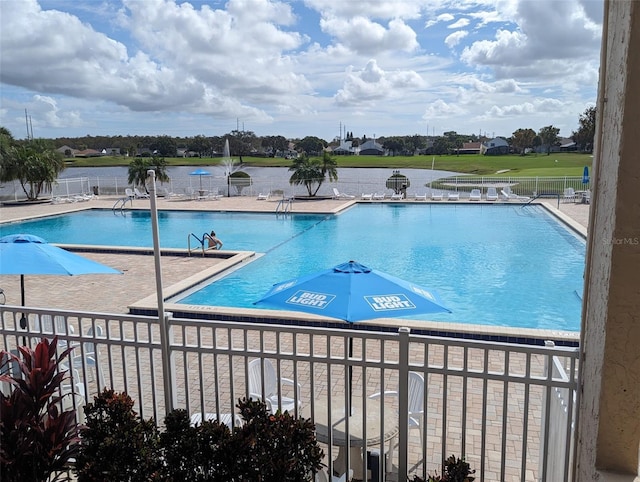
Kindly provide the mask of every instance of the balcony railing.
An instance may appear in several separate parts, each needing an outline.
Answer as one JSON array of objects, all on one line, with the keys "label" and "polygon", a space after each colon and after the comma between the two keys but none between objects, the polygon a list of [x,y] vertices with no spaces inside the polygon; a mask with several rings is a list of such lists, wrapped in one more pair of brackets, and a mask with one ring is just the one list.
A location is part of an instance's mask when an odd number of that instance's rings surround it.
[{"label": "balcony railing", "polygon": [[[300,391],[284,386],[275,396],[274,406],[290,397],[296,413],[314,419],[330,471],[354,470],[354,476],[368,474],[371,480],[407,481],[407,475],[440,472],[442,461],[451,454],[462,457],[476,470],[477,480],[525,481],[538,480],[567,480],[571,471],[578,351],[575,347],[533,346],[411,334],[408,329],[380,333],[345,324],[351,329],[168,318],[170,334],[169,352],[162,351],[158,318],[130,315],[44,310],[12,306],[0,306],[0,349],[11,351],[25,340],[32,347],[39,339],[57,334],[62,342],[75,346],[70,386],[90,400],[105,387],[127,392],[136,402],[136,409],[142,418],[154,418],[161,427],[165,414],[173,408],[184,408],[190,413],[233,414],[237,400],[250,394],[251,361],[262,369],[271,363],[278,378],[287,378],[300,385]],[[163,357],[169,357],[170,374],[166,381],[163,374]],[[22,331],[19,321],[24,312],[30,329]],[[371,399],[374,393],[396,392]],[[269,395],[259,386],[259,397]],[[165,384],[172,392],[165,398]]]}]

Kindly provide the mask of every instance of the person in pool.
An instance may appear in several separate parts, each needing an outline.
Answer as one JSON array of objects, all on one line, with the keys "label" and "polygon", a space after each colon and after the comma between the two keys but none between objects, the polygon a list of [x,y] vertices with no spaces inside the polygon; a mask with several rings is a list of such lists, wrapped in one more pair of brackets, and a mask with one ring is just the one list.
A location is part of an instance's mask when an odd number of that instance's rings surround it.
[{"label": "person in pool", "polygon": [[218,250],[222,248],[223,244],[216,236],[215,232],[212,230],[208,237],[208,247],[213,249],[217,249]]}]

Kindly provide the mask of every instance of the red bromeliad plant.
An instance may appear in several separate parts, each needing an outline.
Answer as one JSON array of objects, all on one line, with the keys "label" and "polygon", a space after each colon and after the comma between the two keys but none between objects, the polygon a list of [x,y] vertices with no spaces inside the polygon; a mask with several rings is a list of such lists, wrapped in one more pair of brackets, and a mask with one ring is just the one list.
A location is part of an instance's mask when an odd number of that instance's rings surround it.
[{"label": "red bromeliad plant", "polygon": [[28,347],[18,347],[21,358],[5,351],[0,351],[0,358],[3,362],[0,373],[5,373],[10,363],[20,368],[18,373],[0,375],[0,381],[11,384],[14,388],[10,396],[0,392],[0,480],[9,482],[16,481],[24,482],[50,480],[54,481],[67,479],[67,472],[70,467],[70,460],[76,456],[79,448],[79,443],[75,410],[61,411],[61,399],[72,394],[61,395],[61,385],[67,374],[58,370],[60,363],[70,353],[71,349],[66,350],[56,358],[57,337],[50,342],[45,339],[38,343],[34,351]]}]

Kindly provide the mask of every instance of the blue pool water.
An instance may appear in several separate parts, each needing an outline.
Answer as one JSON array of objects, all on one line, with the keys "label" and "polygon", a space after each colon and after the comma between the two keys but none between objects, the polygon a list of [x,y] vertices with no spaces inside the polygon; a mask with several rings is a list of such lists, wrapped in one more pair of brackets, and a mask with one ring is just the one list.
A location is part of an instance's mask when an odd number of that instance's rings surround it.
[{"label": "blue pool water", "polygon": [[[300,215],[277,217],[272,213],[161,212],[159,220],[160,242],[163,247],[187,248],[188,233],[202,234],[214,229],[223,241],[225,249],[255,251],[266,255],[182,299],[179,303],[256,308],[253,304],[276,282],[326,268],[351,259],[435,290],[452,313],[424,315],[423,319],[489,325],[579,331],[585,251],[585,242],[558,222],[542,208],[536,206],[482,205],[438,205],[368,204],[355,207],[339,215]],[[53,243],[135,246],[152,246],[149,212],[128,212],[123,216],[108,211],[94,210],[33,221],[0,226],[0,235],[24,232],[41,236]]]}]

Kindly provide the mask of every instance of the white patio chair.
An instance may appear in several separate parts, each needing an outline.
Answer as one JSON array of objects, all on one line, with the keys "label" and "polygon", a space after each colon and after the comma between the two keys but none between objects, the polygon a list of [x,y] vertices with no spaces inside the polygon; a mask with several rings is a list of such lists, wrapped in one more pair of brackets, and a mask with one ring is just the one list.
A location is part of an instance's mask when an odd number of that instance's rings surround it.
[{"label": "white patio chair", "polygon": [[[408,425],[409,429],[418,429],[420,434],[421,452],[424,446],[423,435],[424,397],[424,378],[420,373],[414,372],[409,372],[408,383]],[[369,396],[370,399],[378,398],[388,396],[392,396],[397,397],[400,393],[396,390],[392,391],[377,392]],[[392,460],[393,454],[393,439],[389,446],[389,460]]]},{"label": "white patio chair", "polygon": [[489,201],[496,201],[498,200],[498,196],[497,191],[495,187],[489,187],[488,189],[487,187],[486,200]]},{"label": "white patio chair", "polygon": [[[267,404],[267,408],[273,413],[277,412],[280,408],[281,412],[288,411],[292,413],[296,407],[294,398],[280,394],[282,404],[280,405],[278,400],[279,394],[286,385],[296,390],[296,396],[299,410],[302,406],[301,397],[301,385],[288,378],[278,378],[276,371],[270,360],[266,359],[255,359],[249,363],[248,367],[249,375],[248,385],[250,397],[263,401]],[[264,383],[264,398],[263,395],[263,381]]]},{"label": "white patio chair", "polygon": [[570,187],[564,189],[563,196],[563,201],[568,202],[573,202],[576,198],[576,194],[574,189]]},{"label": "white patio chair", "polygon": [[[227,425],[231,430],[234,426],[239,427],[243,425],[243,421],[241,417],[237,414],[225,413],[220,414],[208,412],[204,414],[204,421],[219,421],[219,423]],[[191,415],[190,420],[191,427],[202,424],[203,420],[203,415],[200,411]]]},{"label": "white patio chair", "polygon": [[470,193],[469,201],[480,201],[481,199],[481,193],[480,189],[472,189]]}]

